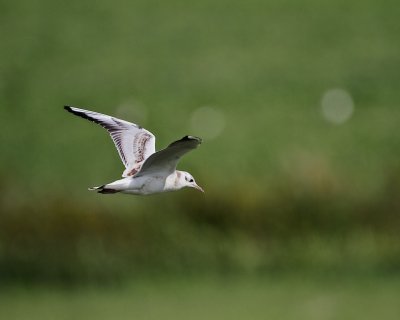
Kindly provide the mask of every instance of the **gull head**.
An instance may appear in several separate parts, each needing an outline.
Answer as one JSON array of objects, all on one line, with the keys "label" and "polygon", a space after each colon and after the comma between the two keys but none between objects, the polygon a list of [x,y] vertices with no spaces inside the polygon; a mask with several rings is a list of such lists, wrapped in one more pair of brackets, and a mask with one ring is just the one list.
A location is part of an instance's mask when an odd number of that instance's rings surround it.
[{"label": "gull head", "polygon": [[180,177],[179,182],[181,188],[188,187],[194,188],[204,193],[204,191],[201,187],[196,184],[195,180],[191,174],[187,172],[183,171],[179,172],[181,173]]}]

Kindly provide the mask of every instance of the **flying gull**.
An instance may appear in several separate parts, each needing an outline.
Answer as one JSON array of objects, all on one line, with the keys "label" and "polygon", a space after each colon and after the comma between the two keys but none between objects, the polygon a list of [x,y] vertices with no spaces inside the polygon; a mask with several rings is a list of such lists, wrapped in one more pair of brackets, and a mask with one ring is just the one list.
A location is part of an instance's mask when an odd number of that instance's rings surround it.
[{"label": "flying gull", "polygon": [[117,180],[113,182],[88,189],[104,194],[123,193],[144,195],[178,190],[186,187],[190,187],[198,190],[204,192],[202,188],[197,185],[192,175],[187,172],[176,170],[176,167],[181,157],[188,152],[196,148],[202,141],[199,137],[187,136],[170,144],[166,148],[156,152],[155,149],[155,137],[152,133],[136,124],[132,123],[107,115],[70,106],[64,106],[65,110],[100,125],[108,131],[117,149],[125,168],[122,175],[123,179]]}]

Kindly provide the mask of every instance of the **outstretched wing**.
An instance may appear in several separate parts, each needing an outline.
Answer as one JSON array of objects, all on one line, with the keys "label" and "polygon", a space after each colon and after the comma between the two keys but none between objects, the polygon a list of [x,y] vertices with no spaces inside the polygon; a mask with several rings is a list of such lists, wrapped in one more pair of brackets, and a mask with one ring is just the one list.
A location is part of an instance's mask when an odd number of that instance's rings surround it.
[{"label": "outstretched wing", "polygon": [[63,107],[68,111],[76,115],[96,123],[100,125],[108,131],[117,149],[121,159],[126,168],[123,174],[124,177],[133,175],[138,172],[140,166],[149,156],[155,152],[155,137],[152,133],[141,127],[135,124],[113,117],[103,114],[74,107],[68,106]]},{"label": "outstretched wing", "polygon": [[150,155],[145,161],[142,166],[139,172],[134,176],[137,177],[144,175],[156,175],[165,178],[175,171],[177,165],[181,157],[188,152],[196,148],[200,145],[202,141],[200,138],[192,136],[186,136],[172,143],[166,148]]}]

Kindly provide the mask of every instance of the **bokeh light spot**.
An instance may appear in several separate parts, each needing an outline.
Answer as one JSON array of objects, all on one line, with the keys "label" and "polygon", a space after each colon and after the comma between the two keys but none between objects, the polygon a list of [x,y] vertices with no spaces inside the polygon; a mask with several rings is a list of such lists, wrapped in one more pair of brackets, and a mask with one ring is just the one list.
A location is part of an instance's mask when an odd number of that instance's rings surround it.
[{"label": "bokeh light spot", "polygon": [[193,130],[193,134],[199,135],[201,137],[207,139],[213,139],[220,135],[223,130],[225,126],[225,117],[223,113],[215,108],[207,106],[204,106],[194,111],[191,117],[191,129]]},{"label": "bokeh light spot", "polygon": [[147,119],[147,107],[142,103],[135,100],[126,100],[118,106],[116,112],[116,116],[127,121],[132,122],[141,126],[142,126],[146,125]]},{"label": "bokeh light spot", "polygon": [[322,114],[325,119],[329,122],[336,124],[342,124],[349,120],[353,113],[354,109],[354,105],[353,100],[350,94],[346,90],[340,89],[331,89],[326,91],[323,95],[321,102]]}]

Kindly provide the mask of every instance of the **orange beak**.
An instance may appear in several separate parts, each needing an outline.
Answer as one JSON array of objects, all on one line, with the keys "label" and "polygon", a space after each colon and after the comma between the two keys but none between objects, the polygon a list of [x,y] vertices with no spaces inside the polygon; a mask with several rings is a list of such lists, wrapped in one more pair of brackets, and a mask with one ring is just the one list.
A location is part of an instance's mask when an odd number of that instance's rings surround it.
[{"label": "orange beak", "polygon": [[198,190],[204,193],[204,191],[201,187],[196,184],[193,186],[193,187]]}]

